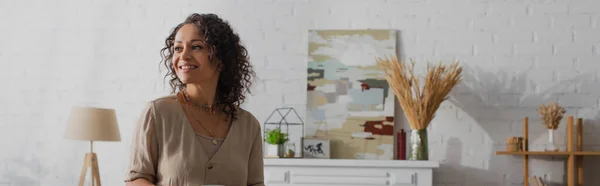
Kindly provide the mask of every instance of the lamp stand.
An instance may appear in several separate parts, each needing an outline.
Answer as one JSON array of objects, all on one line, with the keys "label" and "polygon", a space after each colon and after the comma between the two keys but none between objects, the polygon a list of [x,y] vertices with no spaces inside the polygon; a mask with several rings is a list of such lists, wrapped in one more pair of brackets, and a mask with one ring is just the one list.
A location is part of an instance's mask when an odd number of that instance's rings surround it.
[{"label": "lamp stand", "polygon": [[93,141],[90,141],[90,153],[86,153],[83,164],[83,166],[80,177],[79,186],[83,186],[84,185],[84,181],[87,173],[87,169],[91,167],[91,172],[92,186],[101,186],[99,171],[98,160],[96,155],[93,151]]}]

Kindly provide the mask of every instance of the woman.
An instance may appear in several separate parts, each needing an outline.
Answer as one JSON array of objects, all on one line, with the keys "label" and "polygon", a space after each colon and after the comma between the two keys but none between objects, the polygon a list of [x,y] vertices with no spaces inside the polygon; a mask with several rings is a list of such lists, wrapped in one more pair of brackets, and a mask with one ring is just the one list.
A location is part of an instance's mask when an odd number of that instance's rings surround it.
[{"label": "woman", "polygon": [[240,39],[227,22],[213,14],[192,14],[182,23],[176,26],[165,42],[166,46],[161,50],[165,67],[169,69],[170,83],[173,94],[149,102],[138,122],[133,137],[130,162],[126,182],[127,186],[158,185],[225,185],[229,186],[250,185],[264,185],[263,178],[262,140],[259,121],[250,113],[238,106],[245,100],[244,92],[249,90],[254,72],[249,62],[246,49],[240,43]]}]

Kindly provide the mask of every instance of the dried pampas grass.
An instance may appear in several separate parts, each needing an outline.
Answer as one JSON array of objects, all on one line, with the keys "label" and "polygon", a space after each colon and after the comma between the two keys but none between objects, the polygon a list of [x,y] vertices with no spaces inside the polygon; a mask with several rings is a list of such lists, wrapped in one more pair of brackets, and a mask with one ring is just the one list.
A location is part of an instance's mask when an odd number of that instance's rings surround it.
[{"label": "dried pampas grass", "polygon": [[564,113],[566,113],[565,109],[557,104],[557,103],[550,101],[548,106],[547,106],[543,104],[539,106],[538,112],[542,117],[542,119],[547,129],[551,129],[555,130],[557,129],[561,119],[563,118]]},{"label": "dried pampas grass", "polygon": [[431,121],[435,116],[436,111],[444,100],[446,100],[449,93],[461,80],[462,69],[457,62],[453,64],[447,65],[438,64],[433,66],[427,65],[427,73],[424,80],[424,85],[422,89],[420,86],[419,78],[415,76],[414,71],[415,62],[411,59],[411,64],[409,67],[405,62],[400,62],[394,57],[390,59],[386,58],[385,59],[377,58],[376,60],[379,67],[384,70],[388,83],[393,90],[407,118],[412,129],[426,129]]}]

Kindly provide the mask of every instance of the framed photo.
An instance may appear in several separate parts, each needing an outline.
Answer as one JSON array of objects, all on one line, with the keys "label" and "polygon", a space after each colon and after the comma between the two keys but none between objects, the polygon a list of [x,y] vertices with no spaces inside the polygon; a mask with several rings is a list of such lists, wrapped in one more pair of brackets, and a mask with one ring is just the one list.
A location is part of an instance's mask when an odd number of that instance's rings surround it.
[{"label": "framed photo", "polygon": [[314,159],[329,159],[330,157],[330,140],[328,139],[316,138],[304,137],[302,140],[302,146],[303,158]]}]

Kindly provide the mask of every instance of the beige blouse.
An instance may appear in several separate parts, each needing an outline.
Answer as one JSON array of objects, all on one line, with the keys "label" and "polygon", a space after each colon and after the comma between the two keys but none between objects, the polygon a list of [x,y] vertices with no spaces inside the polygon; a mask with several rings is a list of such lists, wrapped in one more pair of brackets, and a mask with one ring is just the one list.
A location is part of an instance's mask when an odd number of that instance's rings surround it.
[{"label": "beige blouse", "polygon": [[136,125],[131,146],[130,162],[125,181],[129,181],[139,178],[145,178],[159,186],[199,186],[205,184],[236,186],[248,185],[257,186],[264,186],[262,147],[261,129],[258,120],[248,111],[238,108],[237,120],[233,120],[226,138],[219,142],[219,147],[213,152],[209,152],[212,147],[203,147],[202,137],[197,134],[192,128],[177,97],[175,94],[159,98],[148,103]]}]

